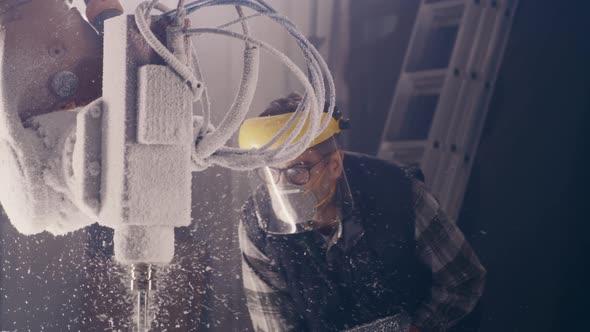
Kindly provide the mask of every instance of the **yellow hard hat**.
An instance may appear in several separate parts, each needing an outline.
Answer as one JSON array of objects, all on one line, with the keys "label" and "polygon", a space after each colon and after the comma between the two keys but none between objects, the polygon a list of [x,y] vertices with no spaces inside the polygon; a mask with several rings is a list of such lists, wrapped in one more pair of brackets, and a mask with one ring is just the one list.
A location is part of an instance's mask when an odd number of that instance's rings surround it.
[{"label": "yellow hard hat", "polygon": [[[264,117],[251,118],[245,121],[242,125],[239,132],[239,147],[245,149],[260,148],[272,140],[272,139],[288,121],[294,113],[294,112],[277,115]],[[341,127],[340,120],[331,117],[328,125],[324,131],[311,142],[310,148],[341,132]],[[296,127],[297,123],[294,123],[285,133],[271,148],[274,148],[283,143]],[[309,119],[299,134],[294,141],[295,143],[299,141],[309,126]],[[323,112],[321,122],[325,121],[327,114]]]}]

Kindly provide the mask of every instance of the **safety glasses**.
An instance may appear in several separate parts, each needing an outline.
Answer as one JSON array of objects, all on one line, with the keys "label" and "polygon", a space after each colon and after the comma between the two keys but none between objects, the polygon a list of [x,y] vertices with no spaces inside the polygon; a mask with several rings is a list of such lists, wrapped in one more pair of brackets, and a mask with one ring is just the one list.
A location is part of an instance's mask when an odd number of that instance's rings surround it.
[{"label": "safety glasses", "polygon": [[310,181],[313,168],[324,161],[332,154],[332,152],[323,156],[320,160],[313,164],[309,165],[296,165],[285,168],[264,167],[256,170],[257,174],[264,182],[277,184],[280,182],[281,176],[284,172],[287,181],[292,184],[301,186],[305,185]]}]

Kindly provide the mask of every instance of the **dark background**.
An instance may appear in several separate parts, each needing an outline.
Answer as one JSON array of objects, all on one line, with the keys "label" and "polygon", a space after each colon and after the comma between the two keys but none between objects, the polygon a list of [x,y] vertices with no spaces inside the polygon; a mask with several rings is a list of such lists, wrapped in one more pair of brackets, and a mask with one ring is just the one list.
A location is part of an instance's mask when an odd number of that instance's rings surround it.
[{"label": "dark background", "polygon": [[[482,317],[470,329],[485,331],[584,331],[590,323],[587,280],[589,223],[586,206],[589,165],[587,160],[590,104],[590,5],[589,1],[521,0],[517,10],[469,184],[459,224],[488,270],[487,286],[481,303]],[[125,297],[127,271],[109,261],[112,231],[96,226],[57,238],[45,234],[34,237],[19,236],[4,216],[0,213],[0,331],[101,331],[125,328],[130,314],[130,299]],[[162,294],[162,322],[173,331],[244,331],[250,328],[241,288],[239,257],[235,221],[240,203],[231,193],[235,184],[212,180],[194,206],[195,228],[178,229],[178,258],[162,280],[161,288],[170,290]],[[352,120],[353,128],[347,141],[347,149],[372,154],[376,153],[414,21],[418,0],[352,0],[351,5],[351,48],[340,52],[350,60],[345,73],[349,87],[349,105],[342,105]],[[371,34],[376,21],[397,16],[394,30],[385,34]],[[212,179],[231,178],[230,171],[212,168],[204,175]]]},{"label": "dark background", "polygon": [[[587,282],[589,222],[587,211],[588,154],[588,114],[590,110],[590,46],[589,1],[521,0],[517,10],[469,184],[459,224],[488,270],[487,286],[482,302],[483,315],[481,331],[582,331],[590,325]],[[408,39],[413,23],[418,1],[371,1],[353,2],[353,26],[359,26],[382,16],[400,13],[398,29],[392,34],[371,43],[355,43],[352,48],[349,81],[351,88],[350,112],[354,125],[350,147],[354,150],[376,154],[382,128],[400,69]]]}]

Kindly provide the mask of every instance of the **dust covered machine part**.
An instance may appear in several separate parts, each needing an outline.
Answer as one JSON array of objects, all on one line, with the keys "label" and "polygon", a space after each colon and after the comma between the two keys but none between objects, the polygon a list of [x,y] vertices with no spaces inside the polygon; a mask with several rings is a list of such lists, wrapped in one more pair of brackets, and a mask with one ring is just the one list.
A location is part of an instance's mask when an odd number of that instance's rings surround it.
[{"label": "dust covered machine part", "polygon": [[[101,31],[104,22],[104,38],[63,0],[0,0],[0,39],[3,51],[0,60],[0,180],[5,186],[0,193],[0,200],[11,222],[23,234],[33,234],[48,231],[54,234],[64,234],[97,222],[114,230],[115,260],[131,266],[132,288],[137,294],[139,312],[137,326],[141,331],[149,329],[149,312],[145,311],[154,285],[156,266],[170,263],[174,255],[174,227],[189,226],[191,219],[192,173],[217,165],[235,170],[251,170],[292,160],[304,151],[329,126],[335,103],[334,83],[327,66],[317,50],[291,22],[261,0],[179,1],[176,8],[170,9],[153,0],[141,3],[133,15],[115,15],[120,8],[112,1],[88,1],[92,24]],[[258,82],[261,52],[266,52],[283,63],[303,85],[305,93],[303,101],[295,113],[265,146],[244,149],[226,145],[247,117]],[[193,38],[211,34],[243,42],[243,74],[234,102],[220,123],[211,123],[211,107]],[[252,36],[248,21],[259,17],[270,19],[286,29],[299,45],[306,61],[303,69],[273,46]],[[237,19],[220,27],[191,28],[186,19],[188,15],[205,7],[234,5]],[[193,116],[193,105],[201,102],[202,115]],[[228,28],[236,23],[242,28],[239,33]],[[325,104],[329,105],[326,119],[321,119]],[[245,15],[244,10],[254,11],[254,15]],[[285,139],[278,140],[289,131]]]},{"label": "dust covered machine part", "polygon": [[[117,16],[105,21],[104,44],[107,50],[102,64],[92,65],[96,59],[101,59],[100,37],[80,16],[78,12],[61,3],[55,15],[74,22],[83,33],[69,39],[68,44],[46,37],[60,47],[46,49],[48,45],[26,44],[15,37],[22,22],[2,15],[4,42],[12,46],[2,59],[3,76],[11,79],[2,82],[3,103],[0,114],[2,162],[8,178],[9,190],[3,191],[2,202],[9,207],[7,211],[12,222],[24,233],[31,234],[48,230],[59,235],[96,221],[115,230],[115,255],[119,262],[165,264],[173,258],[173,228],[190,224],[191,173],[216,164],[236,170],[249,170],[292,160],[306,149],[329,125],[334,108],[334,84],[326,64],[317,51],[293,23],[262,1],[225,0],[221,1],[180,1],[176,10],[167,8],[155,1],[141,3],[134,15]],[[300,80],[305,89],[305,97],[297,111],[265,146],[243,149],[225,146],[246,118],[258,83],[259,55],[262,50],[276,57]],[[243,41],[244,72],[234,103],[220,124],[211,123],[211,108],[196,51],[189,37],[211,34]],[[252,37],[247,20],[265,16],[285,28],[297,41],[305,57],[308,75],[285,55],[269,44]],[[192,28],[186,24],[185,17],[203,7],[235,5],[236,20],[218,28]],[[35,0],[16,7],[16,11],[33,8],[36,14],[50,2]],[[38,70],[45,83],[38,86],[22,77],[30,75],[29,70]],[[72,107],[80,103],[89,105],[66,114],[55,113],[56,109]],[[201,102],[203,113],[199,116],[192,116],[194,102]],[[59,25],[57,36],[76,34]],[[26,67],[25,63],[42,63],[48,62],[42,69]],[[242,32],[238,33],[228,29],[233,24],[240,24]],[[246,8],[257,13],[248,17],[243,13]],[[326,102],[329,106],[325,119],[321,117]],[[78,67],[100,71],[91,75]],[[37,34],[42,25],[30,27]],[[102,80],[103,88],[92,86]],[[162,204],[162,197],[174,204]],[[289,131],[287,137],[279,142],[279,138]],[[29,119],[23,127],[21,118]],[[158,9],[162,14],[152,15]]]}]

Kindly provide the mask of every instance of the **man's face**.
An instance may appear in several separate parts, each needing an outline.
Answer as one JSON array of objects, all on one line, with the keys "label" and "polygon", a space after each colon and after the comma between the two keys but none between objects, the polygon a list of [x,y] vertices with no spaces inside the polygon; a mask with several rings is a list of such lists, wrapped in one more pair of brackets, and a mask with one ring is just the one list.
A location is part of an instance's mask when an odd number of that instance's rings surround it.
[{"label": "man's face", "polygon": [[[298,174],[302,174],[309,173],[308,181],[302,185],[304,189],[312,191],[320,201],[328,199],[327,195],[332,195],[336,186],[338,179],[342,173],[342,165],[343,151],[338,149],[323,153],[313,148],[309,148],[297,158],[291,162],[277,167],[282,170],[280,182],[284,184],[290,183],[297,185],[296,181],[290,181],[287,172]],[[302,179],[307,179],[304,175]]]}]

